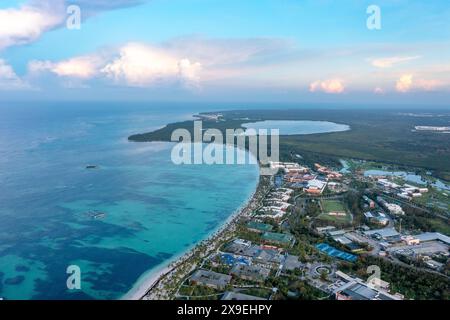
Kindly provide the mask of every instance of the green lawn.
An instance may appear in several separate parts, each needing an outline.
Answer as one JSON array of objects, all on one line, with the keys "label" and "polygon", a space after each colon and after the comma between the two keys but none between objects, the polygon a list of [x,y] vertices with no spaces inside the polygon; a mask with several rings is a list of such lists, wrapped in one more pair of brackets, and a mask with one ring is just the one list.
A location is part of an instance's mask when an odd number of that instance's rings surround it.
[{"label": "green lawn", "polygon": [[328,221],[340,223],[346,223],[350,222],[350,216],[351,215],[347,214],[344,216],[336,216],[330,215],[327,213],[323,213],[318,216],[317,215],[317,219],[325,221]]},{"label": "green lawn", "polygon": [[322,200],[321,203],[322,209],[324,213],[335,212],[344,212],[346,211],[342,203],[342,202],[334,200]]},{"label": "green lawn", "polygon": [[344,224],[348,223],[351,221],[351,217],[347,212],[345,216],[341,216],[329,215],[330,212],[346,212],[345,208],[342,202],[341,201],[333,200],[321,200],[322,213],[317,216],[317,219],[324,221],[337,222],[335,223]]}]

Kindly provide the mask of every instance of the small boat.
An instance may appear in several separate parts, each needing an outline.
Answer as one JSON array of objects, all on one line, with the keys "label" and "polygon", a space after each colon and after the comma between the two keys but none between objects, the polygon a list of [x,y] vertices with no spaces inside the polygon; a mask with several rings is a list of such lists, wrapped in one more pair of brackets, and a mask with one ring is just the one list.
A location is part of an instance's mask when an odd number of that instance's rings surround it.
[{"label": "small boat", "polygon": [[106,213],[105,212],[95,211],[91,211],[87,212],[87,215],[92,218],[95,219],[102,219],[106,217]]},{"label": "small boat", "polygon": [[99,167],[96,165],[88,165],[87,164],[86,169],[96,169]]}]

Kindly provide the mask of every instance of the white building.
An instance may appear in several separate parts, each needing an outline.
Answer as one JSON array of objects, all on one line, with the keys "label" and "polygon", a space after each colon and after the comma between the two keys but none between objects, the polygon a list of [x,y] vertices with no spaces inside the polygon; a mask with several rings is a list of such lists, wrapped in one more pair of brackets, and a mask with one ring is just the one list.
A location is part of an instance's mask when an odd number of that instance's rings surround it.
[{"label": "white building", "polygon": [[403,215],[405,214],[403,210],[400,205],[390,203],[386,203],[385,206],[388,211],[392,214],[397,215]]}]

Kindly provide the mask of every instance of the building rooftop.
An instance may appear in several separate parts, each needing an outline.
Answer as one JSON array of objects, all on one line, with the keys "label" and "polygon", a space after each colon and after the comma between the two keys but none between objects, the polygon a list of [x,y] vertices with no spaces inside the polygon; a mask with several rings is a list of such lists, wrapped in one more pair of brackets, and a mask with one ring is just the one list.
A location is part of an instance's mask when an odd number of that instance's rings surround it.
[{"label": "building rooftop", "polygon": [[259,281],[263,281],[269,276],[270,272],[270,270],[264,267],[263,267],[256,265],[249,266],[240,264],[236,264],[231,270],[231,274],[248,280]]},{"label": "building rooftop", "polygon": [[386,228],[382,229],[378,229],[374,230],[366,231],[363,233],[369,236],[376,234],[380,235],[383,238],[396,237],[400,235],[394,228]]},{"label": "building rooftop", "polygon": [[418,239],[423,242],[427,241],[431,241],[438,240],[447,244],[448,245],[450,245],[450,237],[447,236],[437,232],[427,232],[414,236]]},{"label": "building rooftop", "polygon": [[281,263],[283,259],[283,255],[280,254],[277,250],[273,249],[263,249],[259,248],[249,256],[251,256],[256,260],[261,262],[262,263],[280,264]]},{"label": "building rooftop", "polygon": [[389,287],[389,283],[382,281],[379,282],[380,286],[376,286],[370,285],[358,278],[355,278],[348,275],[339,271],[335,274],[344,281],[343,285],[341,281],[340,284],[334,291],[338,300],[402,300],[402,297],[399,295],[392,295],[383,289]]},{"label": "building rooftop", "polygon": [[219,288],[223,288],[224,287],[230,282],[232,277],[229,275],[218,273],[212,271],[200,269],[201,270],[197,270],[191,277],[190,280],[197,283],[207,285],[214,286]]},{"label": "building rooftop", "polygon": [[288,270],[290,271],[302,267],[302,263],[299,261],[298,256],[291,255],[287,255],[284,261],[283,268],[284,270]]}]

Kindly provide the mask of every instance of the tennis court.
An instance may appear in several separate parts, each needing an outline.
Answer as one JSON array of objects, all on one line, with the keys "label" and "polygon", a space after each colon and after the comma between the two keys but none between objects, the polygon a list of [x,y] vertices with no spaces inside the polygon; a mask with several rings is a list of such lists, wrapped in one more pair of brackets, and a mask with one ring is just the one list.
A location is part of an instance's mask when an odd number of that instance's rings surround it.
[{"label": "tennis court", "polygon": [[317,245],[316,244],[316,248],[322,252],[323,252],[330,256],[351,262],[353,262],[357,260],[357,256],[354,255],[337,249],[325,243],[321,243]]}]

